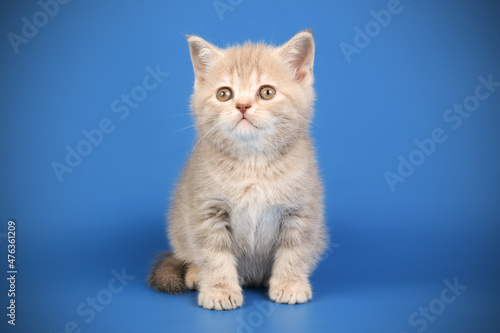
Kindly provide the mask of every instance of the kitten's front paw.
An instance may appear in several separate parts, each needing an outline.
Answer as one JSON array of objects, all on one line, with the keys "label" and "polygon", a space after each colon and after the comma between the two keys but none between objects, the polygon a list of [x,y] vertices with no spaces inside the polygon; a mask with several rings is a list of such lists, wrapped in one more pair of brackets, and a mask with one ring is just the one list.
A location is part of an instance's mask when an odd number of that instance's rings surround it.
[{"label": "kitten's front paw", "polygon": [[243,302],[243,297],[241,289],[226,287],[228,288],[209,288],[200,291],[198,298],[198,304],[206,309],[221,310],[230,310],[235,309],[241,306]]},{"label": "kitten's front paw", "polygon": [[310,284],[307,281],[305,282],[285,283],[281,284],[277,284],[270,287],[269,293],[270,299],[278,303],[286,303],[291,304],[304,303],[308,301],[312,298],[312,293]]}]

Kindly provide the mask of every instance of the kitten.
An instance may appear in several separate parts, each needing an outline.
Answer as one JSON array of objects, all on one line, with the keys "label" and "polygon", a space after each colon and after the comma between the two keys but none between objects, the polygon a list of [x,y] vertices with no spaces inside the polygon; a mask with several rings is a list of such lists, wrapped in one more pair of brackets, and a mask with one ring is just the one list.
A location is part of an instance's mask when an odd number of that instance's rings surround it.
[{"label": "kitten", "polygon": [[157,290],[174,294],[180,293],[186,288],[199,290],[198,304],[206,309],[225,310],[238,308],[243,304],[242,286],[268,286],[270,298],[275,302],[292,304],[308,302],[312,296],[309,277],[325,247],[327,239],[323,217],[323,194],[309,128],[315,96],[313,86],[314,39],[311,32],[307,30],[299,33],[281,47],[247,43],[241,46],[219,49],[197,36],[187,36],[195,75],[194,91],[191,101],[197,132],[197,141],[177,188],[169,215],[168,232],[173,251],[165,253],[158,259],[149,277],[149,284]]}]

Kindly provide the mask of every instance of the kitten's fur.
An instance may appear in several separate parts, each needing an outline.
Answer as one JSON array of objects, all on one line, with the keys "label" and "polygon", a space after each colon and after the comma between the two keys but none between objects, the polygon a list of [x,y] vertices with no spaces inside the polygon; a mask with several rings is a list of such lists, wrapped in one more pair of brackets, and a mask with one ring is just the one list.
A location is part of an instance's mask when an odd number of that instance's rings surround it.
[{"label": "kitten's fur", "polygon": [[[194,91],[191,105],[194,112],[198,137],[191,156],[178,185],[170,212],[168,232],[173,251],[164,254],[157,261],[149,278],[150,285],[158,290],[170,293],[180,293],[186,288],[199,290],[198,302],[203,308],[220,310],[237,308],[243,304],[242,285],[263,285],[269,287],[269,296],[273,301],[290,304],[306,302],[313,296],[308,278],[325,247],[326,235],[323,217],[323,195],[313,146],[309,134],[309,126],[313,111],[314,92],[313,85],[314,40],[310,31],[306,30],[299,33],[280,48],[250,43],[221,50],[197,36],[187,36],[195,75]],[[215,97],[219,87],[230,87],[234,93],[232,99],[222,102]],[[259,88],[265,84],[276,89],[275,97],[267,101],[259,96]],[[238,110],[242,103],[250,106],[244,114]]]}]

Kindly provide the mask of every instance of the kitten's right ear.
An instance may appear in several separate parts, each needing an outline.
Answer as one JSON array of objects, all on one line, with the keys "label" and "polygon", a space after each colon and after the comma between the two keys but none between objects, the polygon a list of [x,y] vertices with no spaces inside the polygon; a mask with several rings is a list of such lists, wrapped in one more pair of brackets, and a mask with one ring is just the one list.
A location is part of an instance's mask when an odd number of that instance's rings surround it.
[{"label": "kitten's right ear", "polygon": [[215,62],[218,58],[223,56],[222,52],[216,47],[201,38],[197,36],[188,35],[186,38],[189,44],[191,58],[195,74],[195,79],[197,80],[204,81],[209,69]]}]

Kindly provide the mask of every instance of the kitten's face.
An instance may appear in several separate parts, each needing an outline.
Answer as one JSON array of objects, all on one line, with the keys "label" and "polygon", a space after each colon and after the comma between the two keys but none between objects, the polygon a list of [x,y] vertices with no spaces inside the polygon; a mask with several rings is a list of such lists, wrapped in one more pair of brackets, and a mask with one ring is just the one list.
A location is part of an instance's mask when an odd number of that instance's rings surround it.
[{"label": "kitten's face", "polygon": [[248,44],[223,50],[218,49],[198,37],[189,37],[192,58],[195,71],[195,89],[192,98],[192,107],[195,113],[200,139],[210,141],[220,150],[234,153],[242,150],[246,152],[259,152],[267,154],[277,153],[288,146],[307,132],[314,96],[312,85],[312,63],[314,55],[314,43],[310,32],[301,32],[285,45],[278,48],[262,45]]}]

